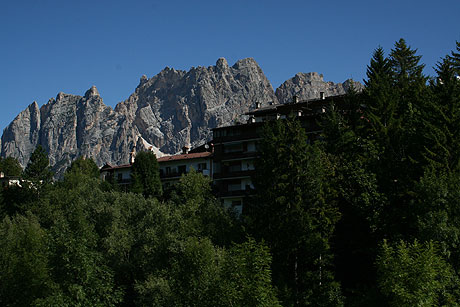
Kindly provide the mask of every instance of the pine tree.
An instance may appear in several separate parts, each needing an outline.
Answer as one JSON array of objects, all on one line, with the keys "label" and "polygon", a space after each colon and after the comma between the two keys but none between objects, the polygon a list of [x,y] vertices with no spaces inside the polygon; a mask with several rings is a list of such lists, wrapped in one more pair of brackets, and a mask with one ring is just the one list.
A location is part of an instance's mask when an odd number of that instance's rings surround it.
[{"label": "pine tree", "polygon": [[460,42],[457,41],[456,44],[456,50],[457,52],[452,51],[451,54],[451,56],[449,58],[452,60],[453,66],[456,71],[457,78],[459,75],[460,77]]},{"label": "pine tree", "polygon": [[24,178],[36,182],[40,182],[44,184],[51,182],[53,174],[50,169],[49,164],[48,154],[41,145],[38,145],[35,150],[32,154],[30,158],[29,162],[24,171]]},{"label": "pine tree", "polygon": [[430,87],[432,94],[424,122],[426,128],[424,129],[426,139],[424,156],[428,161],[430,166],[442,170],[450,170],[454,171],[460,169],[460,128],[458,124],[460,117],[460,82],[457,78],[455,68],[451,57],[447,56],[438,63],[435,69],[438,77],[430,82]]},{"label": "pine tree", "polygon": [[257,171],[253,181],[257,194],[250,204],[245,205],[245,217],[252,232],[256,238],[265,240],[273,253],[273,272],[275,283],[282,292],[280,299],[288,304],[299,305],[311,304],[315,306],[341,304],[340,286],[335,282],[330,268],[331,256],[329,241],[339,216],[327,179],[331,171],[331,167],[325,153],[317,146],[309,144],[305,133],[298,121],[289,119],[268,123],[264,131],[264,138],[259,145],[260,156],[256,163]]},{"label": "pine tree", "polygon": [[370,64],[367,68],[367,73],[368,80],[365,80],[364,98],[367,108],[365,117],[369,120],[369,124],[372,128],[372,133],[377,133],[381,136],[381,134],[387,134],[390,124],[395,124],[396,110],[396,104],[393,86],[392,74],[390,61],[384,56],[384,51],[382,47],[378,47],[374,52]]},{"label": "pine tree", "polygon": [[149,151],[150,152],[141,152],[137,153],[136,157],[131,169],[132,183],[131,190],[134,192],[143,194],[146,197],[162,197],[162,186],[159,175],[159,168],[158,163],[156,157],[154,153]]}]

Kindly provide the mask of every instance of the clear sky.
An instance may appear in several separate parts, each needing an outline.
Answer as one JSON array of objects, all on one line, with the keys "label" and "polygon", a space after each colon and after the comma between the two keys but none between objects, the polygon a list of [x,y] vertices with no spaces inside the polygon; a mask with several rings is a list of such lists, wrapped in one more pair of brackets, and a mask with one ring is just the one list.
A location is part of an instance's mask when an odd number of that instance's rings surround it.
[{"label": "clear sky", "polygon": [[283,82],[298,73],[315,71],[323,74],[326,81],[341,82],[349,78],[362,81],[373,50],[380,45],[389,53],[396,40],[403,37],[411,47],[416,48],[426,66],[425,74],[434,75],[432,68],[439,59],[455,48],[455,41],[460,41],[460,0],[440,0],[330,1],[288,0],[281,1],[263,0],[202,1],[178,0],[147,1],[127,0],[0,0],[0,128],[6,127],[18,113],[35,100],[41,106],[60,92],[82,95],[93,85],[97,87],[105,103],[111,106],[126,99],[134,91],[143,73],[150,78],[167,66],[188,71],[190,67],[214,65],[218,57],[225,57],[231,66],[239,59],[252,57],[257,61],[275,89]]}]

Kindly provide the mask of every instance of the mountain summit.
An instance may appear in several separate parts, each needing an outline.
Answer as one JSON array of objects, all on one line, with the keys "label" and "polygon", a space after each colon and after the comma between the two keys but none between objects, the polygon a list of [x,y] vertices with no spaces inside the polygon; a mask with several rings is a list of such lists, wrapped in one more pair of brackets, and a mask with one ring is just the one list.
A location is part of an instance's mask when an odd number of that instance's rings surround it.
[{"label": "mountain summit", "polygon": [[229,66],[226,59],[219,57],[215,66],[203,67],[192,67],[188,72],[167,67],[150,79],[144,75],[140,79],[140,83],[128,99],[119,103],[114,109],[105,105],[94,85],[82,96],[60,93],[41,107],[35,102],[30,105],[15,118],[4,130],[1,141],[1,155],[17,157],[22,166],[26,165],[35,147],[40,144],[48,151],[51,164],[58,175],[62,174],[72,160],[80,156],[92,157],[98,165],[127,163],[132,149],[135,145],[137,150],[152,148],[158,155],[178,153],[184,145],[196,146],[210,138],[210,129],[218,126],[230,124],[242,114],[254,108],[259,103],[263,106],[280,102],[284,103],[294,95],[298,95],[302,99],[317,98],[320,90],[329,94],[344,94],[347,87],[347,81],[343,85],[323,81],[322,76],[315,73],[304,74],[300,73],[280,86],[275,93],[272,86],[255,60],[248,58],[237,61],[233,66]]}]

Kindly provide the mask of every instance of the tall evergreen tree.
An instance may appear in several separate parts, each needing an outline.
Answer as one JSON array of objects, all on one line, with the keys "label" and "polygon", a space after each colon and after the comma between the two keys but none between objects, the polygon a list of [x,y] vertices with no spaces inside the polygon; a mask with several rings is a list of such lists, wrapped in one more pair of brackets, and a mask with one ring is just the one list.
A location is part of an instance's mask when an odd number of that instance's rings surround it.
[{"label": "tall evergreen tree", "polygon": [[253,179],[257,194],[250,204],[245,205],[245,214],[248,221],[248,226],[256,237],[265,240],[273,253],[273,272],[275,283],[281,292],[281,300],[290,305],[312,305],[316,306],[333,305],[340,305],[341,301],[340,287],[334,280],[330,267],[331,257],[329,241],[339,216],[336,205],[331,197],[331,190],[327,179],[331,171],[330,162],[318,146],[308,144],[305,132],[298,121],[289,119],[268,123],[264,131],[264,137],[259,146],[260,156],[256,164],[257,172]]},{"label": "tall evergreen tree", "polygon": [[395,125],[396,109],[396,104],[393,85],[391,66],[390,61],[385,57],[383,47],[378,47],[374,52],[371,60],[366,72],[368,79],[364,81],[365,85],[364,94],[365,103],[367,107],[365,116],[369,120],[369,124],[372,128],[371,133],[376,133],[380,136],[386,135],[390,125]]},{"label": "tall evergreen tree", "polygon": [[425,138],[426,136],[424,157],[428,160],[430,166],[444,170],[451,170],[455,171],[460,169],[460,128],[458,124],[460,120],[460,82],[457,78],[453,62],[450,57],[445,57],[442,61],[438,63],[435,69],[437,73],[437,78],[430,81],[430,87],[432,94],[429,104],[425,113],[424,123],[425,125]]},{"label": "tall evergreen tree", "polygon": [[452,51],[451,54],[450,59],[452,60],[454,68],[456,71],[457,76],[460,76],[460,43],[458,40],[456,43],[456,51],[458,52]]},{"label": "tall evergreen tree", "polygon": [[141,152],[137,153],[135,160],[132,166],[132,170],[131,174],[132,178],[132,183],[131,190],[134,192],[143,194],[146,197],[160,197],[162,194],[162,186],[159,175],[159,168],[158,163],[156,157],[154,153],[149,151],[150,152]]},{"label": "tall evergreen tree", "polygon": [[44,185],[50,183],[52,180],[53,174],[51,170],[50,171],[49,160],[48,155],[44,148],[40,145],[38,145],[32,154],[28,163],[24,171],[24,178],[36,184]]}]

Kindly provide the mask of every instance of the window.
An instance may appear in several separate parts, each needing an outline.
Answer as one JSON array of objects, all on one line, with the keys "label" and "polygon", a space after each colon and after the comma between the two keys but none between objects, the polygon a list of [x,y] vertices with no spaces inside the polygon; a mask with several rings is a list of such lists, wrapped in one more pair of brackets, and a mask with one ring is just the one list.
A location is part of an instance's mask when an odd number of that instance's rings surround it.
[{"label": "window", "polygon": [[218,130],[214,131],[214,137],[219,138],[217,137],[222,137],[226,136],[226,130]]},{"label": "window", "polygon": [[179,166],[178,167],[178,171],[179,175],[187,173],[186,172],[186,165],[181,165]]},{"label": "window", "polygon": [[229,180],[227,184],[227,189],[229,192],[232,191],[240,191],[241,189],[241,181],[239,180]]},{"label": "window", "polygon": [[207,169],[207,164],[205,163],[199,163],[198,165],[198,169],[199,171]]},{"label": "window", "polygon": [[240,143],[236,144],[232,144],[226,145],[224,147],[224,151],[225,153],[242,152],[243,150],[243,145]]},{"label": "window", "polygon": [[118,182],[121,182],[123,178],[121,177],[123,177],[121,173],[119,173],[118,172],[117,177]]},{"label": "window", "polygon": [[242,167],[241,169],[241,161],[233,161],[229,163],[228,167],[228,171],[231,172],[237,172],[241,171]]},{"label": "window", "polygon": [[171,168],[170,167],[166,167],[165,169],[166,175],[170,175],[171,173]]},{"label": "window", "polygon": [[234,207],[237,206],[241,206],[242,204],[241,200],[233,200],[231,204],[233,208]]}]

